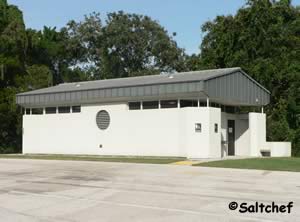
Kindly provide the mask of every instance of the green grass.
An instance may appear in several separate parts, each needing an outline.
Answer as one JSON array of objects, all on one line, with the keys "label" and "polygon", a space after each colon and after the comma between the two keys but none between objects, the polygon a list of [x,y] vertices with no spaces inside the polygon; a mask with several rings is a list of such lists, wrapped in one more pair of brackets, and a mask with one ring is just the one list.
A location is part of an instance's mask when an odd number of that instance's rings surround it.
[{"label": "green grass", "polygon": [[224,168],[229,168],[250,169],[268,170],[273,171],[287,171],[300,172],[300,158],[290,157],[292,158],[260,158],[238,159],[225,160],[209,162],[194,164],[194,166],[215,167]]},{"label": "green grass", "polygon": [[160,164],[167,164],[179,161],[185,160],[185,158],[179,157],[149,157],[127,156],[107,156],[85,155],[49,155],[43,154],[39,155],[35,154],[24,154],[26,155],[18,154],[0,154],[0,158],[11,159],[28,159],[49,160],[60,160],[81,161],[91,161],[112,162],[116,162],[135,163],[139,163]]}]

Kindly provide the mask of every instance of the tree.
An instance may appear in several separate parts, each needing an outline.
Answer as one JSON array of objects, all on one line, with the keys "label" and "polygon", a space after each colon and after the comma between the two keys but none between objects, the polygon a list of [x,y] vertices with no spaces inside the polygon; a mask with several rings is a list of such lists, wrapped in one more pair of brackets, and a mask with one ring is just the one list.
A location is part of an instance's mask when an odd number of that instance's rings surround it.
[{"label": "tree", "polygon": [[99,69],[101,61],[100,50],[100,41],[103,34],[101,18],[99,13],[95,13],[95,12],[85,17],[84,21],[76,22],[72,19],[61,31],[66,37],[65,45],[68,56],[70,58],[71,64],[80,75],[82,75],[82,72],[88,74],[89,76],[85,75],[84,79],[85,78],[92,79],[99,74]]},{"label": "tree", "polygon": [[25,61],[26,39],[25,26],[23,20],[21,11],[17,7],[13,6],[9,6],[5,0],[0,0],[0,78],[0,89],[10,85],[14,85],[14,77],[18,74],[24,73],[25,69]]},{"label": "tree", "polygon": [[15,102],[15,95],[17,91],[16,88],[5,88],[0,90],[0,153],[10,153],[19,152],[21,148],[21,127],[16,127],[21,125],[21,116],[19,115],[20,111]]},{"label": "tree", "polygon": [[291,1],[283,0],[279,1],[261,0],[248,0],[246,6],[240,9],[235,16],[217,16],[215,20],[207,22],[202,26],[202,30],[205,34],[201,47],[200,64],[207,68],[219,68],[239,66],[241,67],[271,91],[271,103],[268,107],[267,111],[268,117],[268,139],[277,140],[292,140],[294,154],[300,154],[300,136],[299,132],[300,112],[300,95],[299,91],[300,77],[300,13],[298,8],[291,5]]},{"label": "tree", "polygon": [[89,64],[95,72],[92,78],[97,79],[113,78],[153,74],[164,72],[182,71],[184,68],[184,53],[182,49],[178,48],[177,44],[159,24],[148,17],[135,14],[127,14],[121,11],[116,13],[109,13],[104,27],[98,14],[94,14],[85,17],[85,21],[77,23],[73,21],[69,22],[67,26],[64,30],[68,33],[69,39],[78,50],[77,51],[86,53],[82,62]]},{"label": "tree", "polygon": [[101,57],[100,48],[101,44],[100,41],[102,37],[102,25],[99,13],[95,13],[95,12],[85,17],[83,21],[77,22],[71,20],[61,31],[64,35],[66,39],[65,44],[64,42],[66,55],[69,59],[71,68],[73,69],[69,69],[68,81],[70,81],[73,75],[78,77],[74,80],[78,79],[83,80],[89,80],[95,79],[97,75],[98,77],[100,72],[99,68],[101,63]]},{"label": "tree", "polygon": [[44,65],[48,66],[51,71],[52,75],[52,84],[55,85],[64,82],[63,78],[65,70],[69,69],[70,59],[67,53],[66,46],[66,38],[62,32],[56,30],[56,28],[44,27],[43,31],[27,30],[28,41],[27,58],[27,64],[30,65],[37,64]]},{"label": "tree", "polygon": [[15,6],[8,5],[6,0],[0,0],[0,152],[15,152],[20,150],[21,140],[21,132],[16,126],[20,124],[20,116],[18,115],[19,111],[15,103],[15,95],[17,91],[15,81],[17,77],[25,74],[25,63],[26,41],[26,36],[25,27],[22,16],[22,12]]},{"label": "tree", "polygon": [[[201,58],[199,54],[197,55],[198,54],[194,54],[190,55],[186,55],[184,60],[185,62],[186,71],[194,71],[201,70],[203,66],[201,62],[202,62]],[[204,67],[205,69],[205,66]]]},{"label": "tree", "polygon": [[179,48],[174,40],[168,35],[166,30],[157,23],[147,16],[143,16],[135,14],[127,14],[121,11],[117,13],[109,13],[106,21],[107,25],[103,28],[102,49],[102,71],[105,78],[113,78],[152,74],[166,72],[182,71],[184,69],[183,58],[183,50]]},{"label": "tree", "polygon": [[26,91],[38,89],[48,87],[52,85],[52,75],[51,71],[47,66],[43,65],[31,65],[33,66],[28,66],[26,69],[27,74],[23,76],[18,76],[16,79],[16,83],[18,86],[18,90],[22,91]]}]

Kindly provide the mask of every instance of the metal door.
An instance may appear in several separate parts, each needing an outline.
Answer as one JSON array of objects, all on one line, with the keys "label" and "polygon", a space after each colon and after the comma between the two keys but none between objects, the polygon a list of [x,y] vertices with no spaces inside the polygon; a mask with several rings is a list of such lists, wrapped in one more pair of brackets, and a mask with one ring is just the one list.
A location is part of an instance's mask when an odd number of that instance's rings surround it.
[{"label": "metal door", "polygon": [[235,154],[235,120],[228,120],[228,130],[227,128],[228,136],[227,134],[228,138],[228,155],[230,156],[234,156]]}]

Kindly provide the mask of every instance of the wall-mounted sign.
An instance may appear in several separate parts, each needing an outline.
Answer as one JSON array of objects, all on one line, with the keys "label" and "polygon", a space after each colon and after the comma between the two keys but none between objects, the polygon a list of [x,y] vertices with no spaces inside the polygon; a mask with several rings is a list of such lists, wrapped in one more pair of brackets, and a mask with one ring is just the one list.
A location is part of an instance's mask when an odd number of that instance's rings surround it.
[{"label": "wall-mounted sign", "polygon": [[195,132],[201,132],[201,123],[195,123]]}]

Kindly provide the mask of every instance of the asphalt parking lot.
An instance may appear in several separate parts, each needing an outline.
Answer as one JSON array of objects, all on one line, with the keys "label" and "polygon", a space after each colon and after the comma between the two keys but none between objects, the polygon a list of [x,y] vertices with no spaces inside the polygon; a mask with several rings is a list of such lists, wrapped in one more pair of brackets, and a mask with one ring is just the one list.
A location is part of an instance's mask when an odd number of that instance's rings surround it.
[{"label": "asphalt parking lot", "polygon": [[[39,160],[24,160],[0,159],[0,219],[5,222],[16,221],[82,221],[86,222],[93,221],[143,222],[154,221],[239,221],[300,221],[300,173],[228,169],[167,165],[95,162]],[[293,200],[293,206],[290,213],[240,213],[236,210],[232,211],[227,207],[231,201],[235,201],[239,204],[245,202],[249,206],[255,202],[269,204],[273,201],[279,205],[284,205]]]}]

